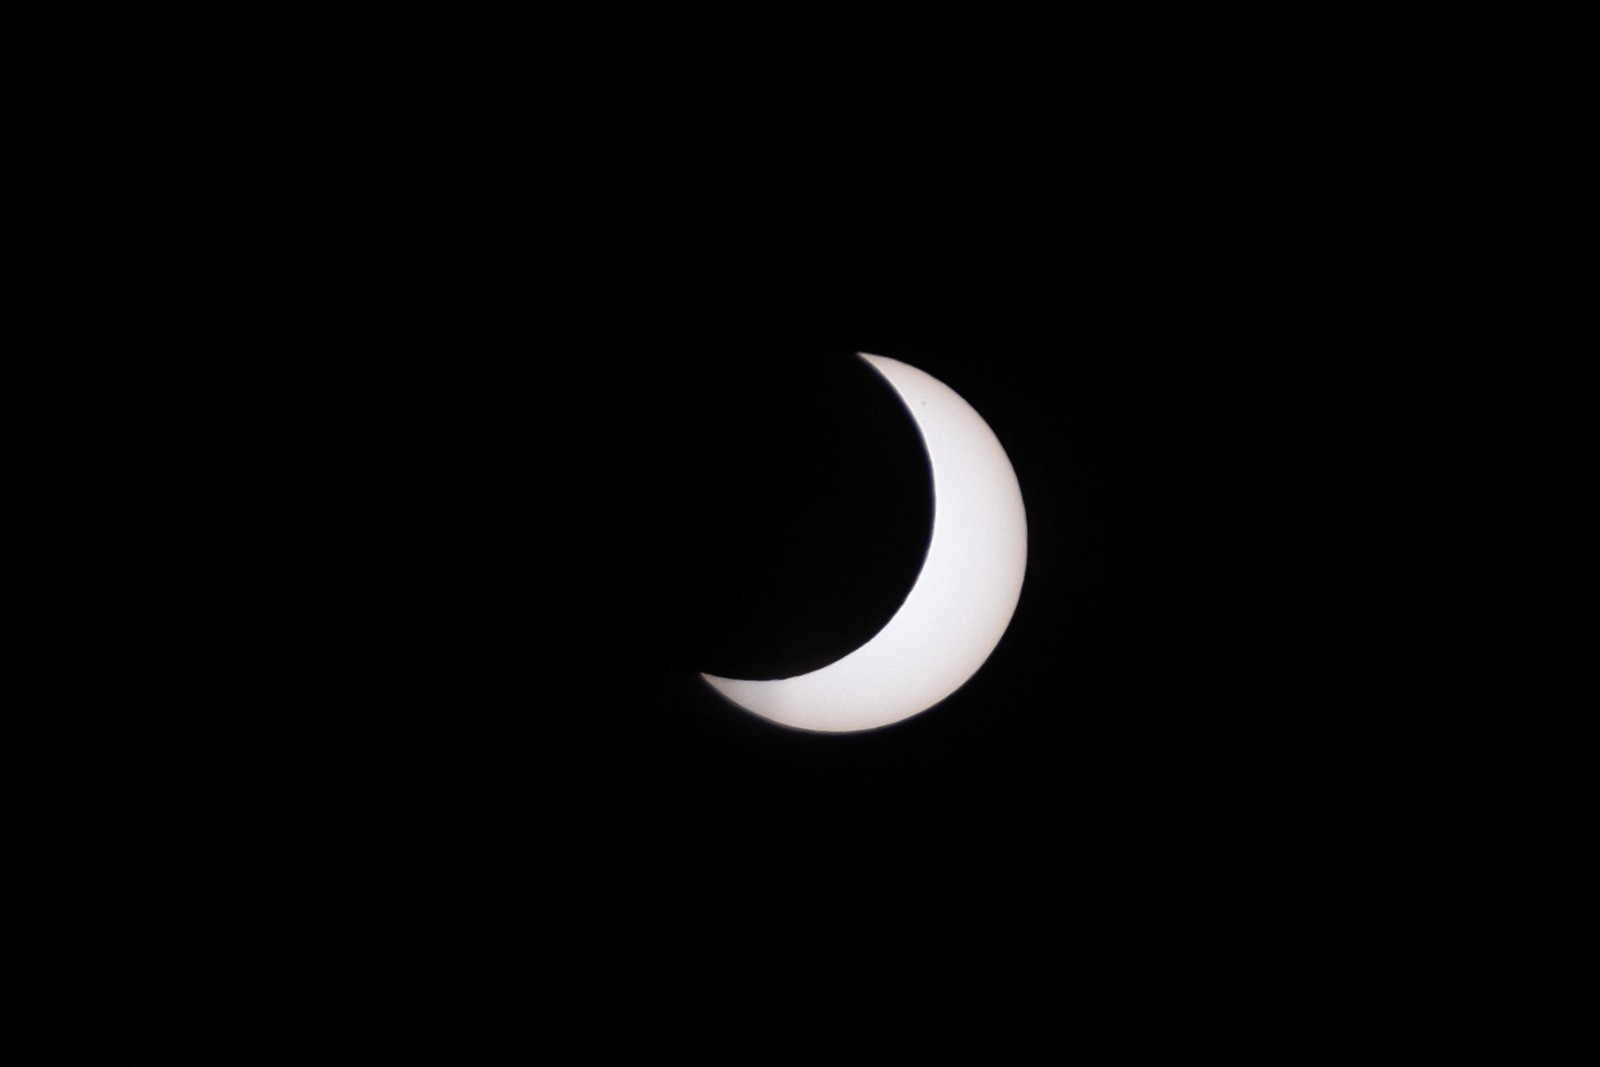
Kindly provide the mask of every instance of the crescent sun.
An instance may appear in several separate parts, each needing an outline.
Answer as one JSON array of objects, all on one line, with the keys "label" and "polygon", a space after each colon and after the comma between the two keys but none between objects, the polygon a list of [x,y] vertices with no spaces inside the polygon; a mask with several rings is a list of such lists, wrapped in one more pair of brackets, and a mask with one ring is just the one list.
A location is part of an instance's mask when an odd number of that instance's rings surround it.
[{"label": "crescent sun", "polygon": [[741,680],[702,674],[702,679],[733,704],[775,723],[803,730],[838,733],[873,729],[911,718],[949,697],[975,674],[998,645],[1017,607],[1025,571],[1027,540],[1026,519],[1020,487],[1008,456],[985,420],[950,387],[917,368],[889,358],[859,353],[887,382],[907,408],[919,430],[932,468],[934,518],[928,550],[915,584],[888,623],[865,644],[831,664],[802,675],[774,680]]}]

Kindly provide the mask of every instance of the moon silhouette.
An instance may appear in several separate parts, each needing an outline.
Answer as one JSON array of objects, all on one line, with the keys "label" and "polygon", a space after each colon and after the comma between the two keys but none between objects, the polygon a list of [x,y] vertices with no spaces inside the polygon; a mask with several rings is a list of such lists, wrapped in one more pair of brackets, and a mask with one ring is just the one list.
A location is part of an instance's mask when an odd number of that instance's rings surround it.
[{"label": "moon silhouette", "polygon": [[773,680],[741,680],[702,674],[703,679],[728,701],[771,722],[803,730],[834,733],[863,731],[893,724],[925,711],[954,693],[981,667],[1001,640],[1018,603],[1026,565],[1027,529],[1021,490],[1009,459],[990,427],[966,401],[942,382],[914,367],[886,357],[857,353],[885,379],[907,407],[920,432],[932,469],[934,516],[929,547],[917,579],[897,612],[868,642],[829,665],[799,676]]}]

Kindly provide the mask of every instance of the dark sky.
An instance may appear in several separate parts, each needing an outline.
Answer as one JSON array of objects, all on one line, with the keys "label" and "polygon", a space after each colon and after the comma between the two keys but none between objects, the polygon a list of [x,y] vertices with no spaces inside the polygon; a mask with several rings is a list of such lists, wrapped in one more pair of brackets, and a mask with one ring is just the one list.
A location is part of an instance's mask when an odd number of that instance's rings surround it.
[{"label": "dark sky", "polygon": [[[1512,275],[1531,223],[1509,189],[1524,129],[1486,62],[1419,66],[1401,58],[1215,57],[1203,39],[1171,61],[1134,45],[1010,30],[752,33],[741,49],[668,47],[662,26],[455,29],[445,38],[348,26],[280,43],[241,37],[192,68],[141,72],[134,97],[102,107],[85,137],[120,183],[88,182],[98,221],[74,261],[124,296],[80,329],[128,348],[104,393],[163,411],[100,461],[106,518],[164,545],[155,577],[123,546],[111,566],[130,591],[93,619],[115,631],[153,594],[174,616],[140,629],[175,650],[160,714],[109,735],[157,754],[139,806],[94,838],[158,890],[177,1011],[289,1043],[331,1029],[469,1042],[567,1029],[657,1040],[742,1017],[774,1051],[841,1019],[896,1032],[1034,1033],[1070,1052],[1083,1015],[1139,1039],[1172,1015],[1252,1003],[1322,1048],[1329,1013],[1397,1011],[1453,951],[1431,924],[1461,826],[1443,771],[1460,711],[1441,696],[1454,633],[1474,624],[1447,530],[1477,506],[1450,450],[1463,366],[1492,360],[1525,305]],[[1006,639],[971,683],[922,717],[864,736],[813,736],[772,727],[718,701],[695,672],[772,677],[814,669],[860,644],[894,613],[926,549],[931,487],[914,426],[856,350],[911,362],[955,388],[990,422],[1014,461],[1031,523],[1028,578]]]}]

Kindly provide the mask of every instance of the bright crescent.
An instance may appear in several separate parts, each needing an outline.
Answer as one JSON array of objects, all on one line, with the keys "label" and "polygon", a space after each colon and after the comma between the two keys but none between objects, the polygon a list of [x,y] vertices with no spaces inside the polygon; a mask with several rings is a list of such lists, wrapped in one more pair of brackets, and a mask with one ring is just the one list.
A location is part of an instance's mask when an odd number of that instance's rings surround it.
[{"label": "bright crescent", "polygon": [[1017,607],[1025,571],[1027,539],[1025,510],[1015,472],[1000,442],[982,417],[952,389],[923,371],[893,359],[859,353],[894,389],[917,424],[931,463],[935,517],[928,550],[916,582],[891,620],[870,641],[833,663],[806,674],[775,680],[738,680],[702,674],[706,682],[734,704],[777,724],[818,732],[852,732],[886,726],[925,711],[954,693],[982,666],[998,644]]}]

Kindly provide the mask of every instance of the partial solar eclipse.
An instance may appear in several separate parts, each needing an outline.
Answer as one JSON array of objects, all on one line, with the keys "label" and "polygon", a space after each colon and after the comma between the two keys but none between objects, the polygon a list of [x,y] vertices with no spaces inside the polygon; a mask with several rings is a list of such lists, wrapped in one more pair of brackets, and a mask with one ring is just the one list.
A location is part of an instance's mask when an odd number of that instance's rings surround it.
[{"label": "partial solar eclipse", "polygon": [[1008,456],[985,420],[952,389],[923,371],[893,359],[859,353],[895,390],[917,425],[932,467],[934,514],[929,548],[916,582],[891,620],[867,643],[833,663],[806,674],[775,680],[740,680],[701,674],[705,681],[732,703],[772,722],[802,730],[839,733],[868,730],[899,722],[930,708],[955,692],[982,666],[998,644],[1018,604],[1026,564],[1026,520],[1020,488]]}]

